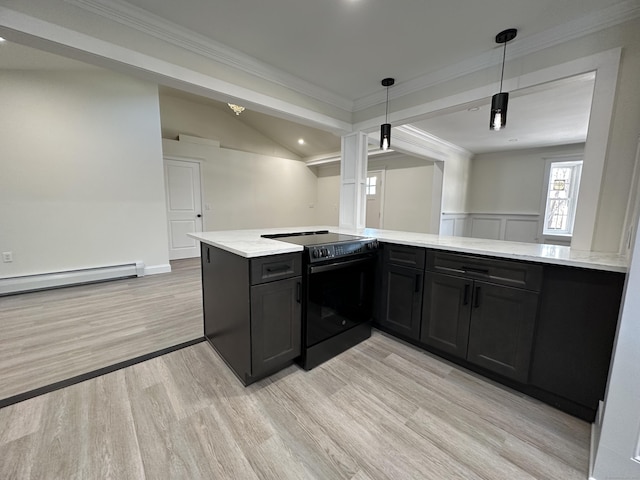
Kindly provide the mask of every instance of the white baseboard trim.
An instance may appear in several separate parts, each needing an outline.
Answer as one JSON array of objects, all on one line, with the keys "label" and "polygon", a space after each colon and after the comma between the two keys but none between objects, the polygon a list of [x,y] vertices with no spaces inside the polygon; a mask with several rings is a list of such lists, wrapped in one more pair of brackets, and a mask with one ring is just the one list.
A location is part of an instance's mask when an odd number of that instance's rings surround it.
[{"label": "white baseboard trim", "polygon": [[74,285],[121,278],[142,276],[147,272],[143,262],[135,262],[129,264],[106,266],[67,271],[51,273],[31,275],[0,279],[0,295],[4,295],[23,292]]},{"label": "white baseboard trim", "polygon": [[165,273],[169,273],[173,270],[171,270],[171,265],[169,264],[164,264],[160,265],[155,265],[147,267],[144,268],[144,275],[152,275]]}]

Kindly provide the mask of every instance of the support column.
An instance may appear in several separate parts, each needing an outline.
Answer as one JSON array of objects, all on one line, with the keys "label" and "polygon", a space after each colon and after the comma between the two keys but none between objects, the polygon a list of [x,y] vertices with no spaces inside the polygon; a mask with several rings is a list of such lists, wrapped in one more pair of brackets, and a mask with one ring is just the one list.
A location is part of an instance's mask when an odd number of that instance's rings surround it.
[{"label": "support column", "polygon": [[365,228],[366,214],[366,193],[365,189],[367,172],[368,154],[367,134],[362,132],[355,132],[342,137],[341,148],[341,177],[339,227],[359,229]]}]

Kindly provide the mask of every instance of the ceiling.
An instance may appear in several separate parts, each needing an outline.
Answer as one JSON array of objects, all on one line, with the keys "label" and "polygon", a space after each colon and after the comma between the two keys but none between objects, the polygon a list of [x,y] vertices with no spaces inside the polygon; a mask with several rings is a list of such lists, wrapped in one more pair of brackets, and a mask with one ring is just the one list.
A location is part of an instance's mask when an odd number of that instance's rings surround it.
[{"label": "ceiling", "polygon": [[580,143],[586,142],[595,78],[593,72],[529,88],[511,92],[508,107],[507,127],[499,131],[489,131],[490,99],[466,105],[452,111],[424,120],[412,123],[414,127],[446,140],[475,154],[499,151]]},{"label": "ceiling", "polygon": [[[330,0],[301,2],[297,0],[185,0],[178,2],[167,0],[131,0],[127,1],[91,0],[95,3],[123,5],[140,18],[198,36],[245,61],[257,62],[283,78],[300,80],[345,101],[347,111],[379,103],[384,92],[379,80],[389,76],[396,78],[396,85],[391,88],[391,100],[417,82],[426,82],[460,66],[491,58],[491,64],[500,63],[502,50],[494,41],[495,34],[507,27],[518,28],[518,37],[509,44],[508,51],[525,51],[529,43],[541,43],[545,37],[560,37],[567,26],[577,31],[581,25],[596,24],[607,8],[614,8],[621,0],[479,0],[472,2],[457,0],[397,0],[393,2],[378,0]],[[488,128],[488,99],[412,123],[411,127],[421,130],[474,153],[582,142],[586,137],[593,85],[593,75],[549,84],[533,90],[511,92],[507,129],[491,133]],[[337,152],[340,147],[340,139],[330,133],[247,109],[237,118],[303,158]],[[81,68],[82,64],[17,45],[0,45],[0,68],[29,68],[66,69]],[[225,107],[223,103],[166,88],[163,92]],[[306,145],[297,144],[299,138],[305,138]]]},{"label": "ceiling", "polygon": [[526,38],[561,26],[571,21],[620,2],[619,0],[476,0],[471,2],[463,0],[306,0],[217,0],[213,2],[209,0],[127,0],[130,4],[171,22],[352,101],[381,90],[380,80],[389,76],[405,82],[494,50],[500,50],[494,41],[495,34],[506,28],[518,28],[519,36],[511,43],[526,42]]}]

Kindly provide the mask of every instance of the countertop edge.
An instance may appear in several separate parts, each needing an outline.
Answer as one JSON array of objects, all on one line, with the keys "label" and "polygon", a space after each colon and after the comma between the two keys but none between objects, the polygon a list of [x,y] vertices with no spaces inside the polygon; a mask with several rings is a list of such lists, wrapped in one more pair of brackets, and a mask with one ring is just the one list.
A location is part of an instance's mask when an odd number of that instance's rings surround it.
[{"label": "countertop edge", "polygon": [[517,254],[506,252],[492,252],[484,250],[452,246],[445,246],[434,244],[429,244],[417,242],[393,240],[378,238],[379,242],[408,246],[412,246],[447,252],[477,255],[509,260],[514,260],[555,265],[594,270],[609,271],[619,273],[627,273],[627,267],[615,265],[597,263],[572,259],[552,258],[540,256]]},{"label": "countertop edge", "polygon": [[[600,254],[596,252],[576,252],[577,255],[594,256],[602,255],[615,257],[615,261],[610,262],[576,258],[557,257],[524,253],[508,252],[508,248],[536,246],[541,247],[537,244],[525,244],[495,240],[475,239],[469,239],[469,241],[491,242],[492,247],[496,245],[504,245],[505,249],[501,251],[492,249],[486,250],[480,247],[442,244],[449,238],[411,232],[389,231],[369,229],[361,230],[346,229],[337,227],[306,227],[308,229],[326,229],[364,236],[377,239],[381,242],[457,253],[479,255],[491,257],[544,264],[613,272],[623,274],[627,272],[627,265],[620,264],[622,256],[614,254]],[[254,258],[281,254],[301,252],[304,247],[272,239],[262,238],[261,234],[276,231],[304,231],[305,227],[287,228],[280,228],[194,233],[186,234],[190,237],[204,243],[230,252],[245,258]],[[432,236],[437,239],[438,243],[424,239],[408,239],[396,238],[400,235],[414,236],[419,235]],[[566,254],[570,254],[569,247],[556,247]],[[468,237],[451,237],[453,242],[459,241]]]}]

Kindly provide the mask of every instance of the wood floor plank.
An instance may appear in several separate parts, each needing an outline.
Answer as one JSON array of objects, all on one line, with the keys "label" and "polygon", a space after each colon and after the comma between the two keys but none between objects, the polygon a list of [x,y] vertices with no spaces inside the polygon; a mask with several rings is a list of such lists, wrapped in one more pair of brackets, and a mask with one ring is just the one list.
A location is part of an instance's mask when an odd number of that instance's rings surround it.
[{"label": "wood floor plank", "polygon": [[489,478],[497,480],[536,480],[533,476],[518,467],[488,445],[481,443],[465,432],[459,430],[437,416],[425,410],[421,409],[407,422],[407,426],[421,436],[430,441],[437,442],[437,446],[455,458],[466,467],[475,472],[482,478]]},{"label": "wood floor plank", "polygon": [[98,378],[84,386],[90,389],[88,396],[89,409],[85,427],[87,446],[86,457],[83,467],[83,477],[89,478],[98,471],[101,478],[126,479],[134,479],[144,478],[144,469],[134,425],[134,420],[125,379],[125,372],[121,370]]},{"label": "wood floor plank", "polygon": [[203,479],[232,479],[255,480],[259,478],[241,449],[234,440],[232,435],[217,412],[215,406],[193,413],[190,417],[181,420],[186,438],[190,439],[189,444],[193,446],[195,457],[199,459],[198,463],[202,465]]},{"label": "wood floor plank", "polygon": [[453,479],[481,480],[480,476],[443,450],[435,443],[418,435],[412,430],[406,426],[402,419],[389,414],[389,410],[371,394],[356,387],[347,387],[331,397],[337,407],[345,412],[370,432],[374,432],[376,440],[387,458],[391,458],[405,469],[408,473],[412,471],[419,472],[422,478],[436,480],[444,478]]},{"label": "wood floor plank", "polygon": [[141,392],[136,390],[134,385],[128,384],[129,395],[135,422],[135,429],[145,473],[147,478],[202,478],[197,460],[194,455],[194,451],[186,441],[176,415],[167,396],[164,386],[159,384],[150,387]]}]

